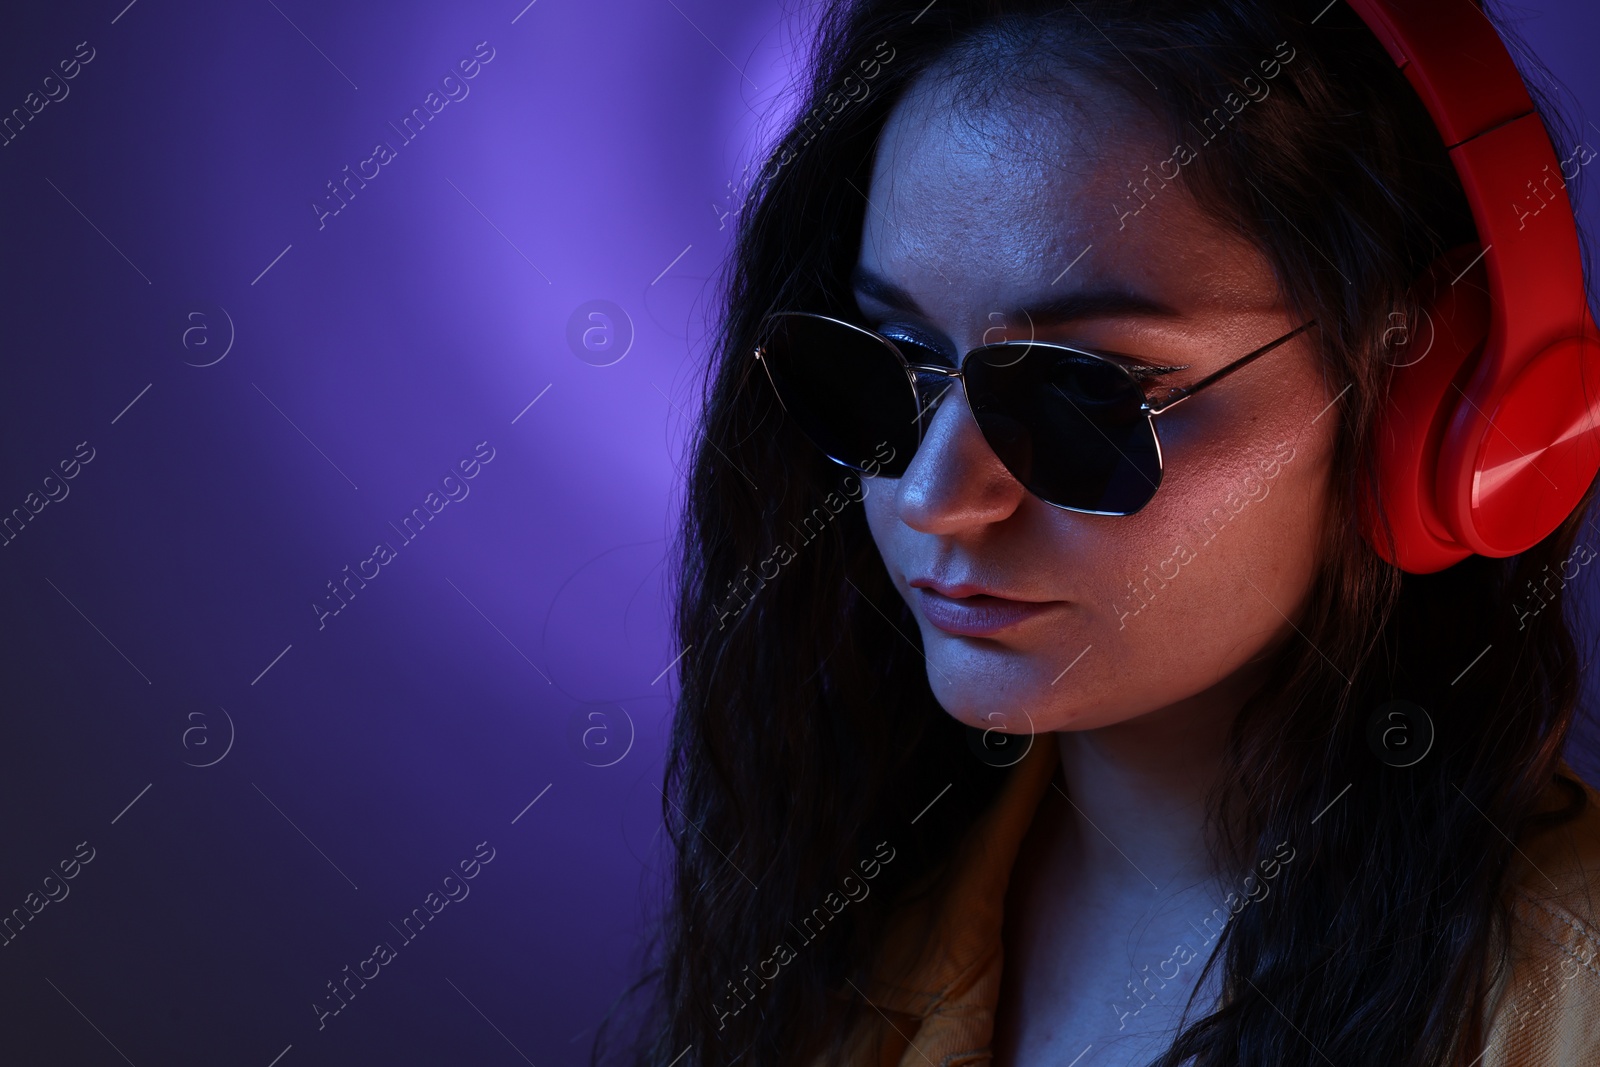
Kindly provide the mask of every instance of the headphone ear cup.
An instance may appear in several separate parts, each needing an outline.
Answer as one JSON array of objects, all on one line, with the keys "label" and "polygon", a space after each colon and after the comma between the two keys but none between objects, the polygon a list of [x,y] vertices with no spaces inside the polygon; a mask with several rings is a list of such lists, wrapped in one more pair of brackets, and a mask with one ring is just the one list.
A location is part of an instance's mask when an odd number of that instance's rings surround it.
[{"label": "headphone ear cup", "polygon": [[1465,396],[1445,434],[1440,455],[1436,496],[1439,512],[1459,541],[1478,554],[1499,559],[1526,551],[1554,532],[1576,509],[1600,470],[1600,382],[1596,381],[1600,336],[1585,310],[1576,333],[1541,344],[1534,340],[1532,354],[1519,360],[1520,369],[1492,391],[1478,390],[1469,407]]},{"label": "headphone ear cup", "polygon": [[1412,287],[1421,310],[1413,322],[1399,322],[1385,334],[1386,345],[1379,355],[1393,366],[1388,394],[1373,435],[1381,499],[1396,544],[1391,556],[1373,509],[1363,508],[1363,535],[1381,557],[1403,570],[1414,574],[1440,571],[1473,553],[1454,536],[1441,511],[1436,493],[1441,446],[1447,429],[1465,396],[1456,388],[1470,375],[1489,333],[1490,300],[1480,248],[1465,244],[1437,258]]}]

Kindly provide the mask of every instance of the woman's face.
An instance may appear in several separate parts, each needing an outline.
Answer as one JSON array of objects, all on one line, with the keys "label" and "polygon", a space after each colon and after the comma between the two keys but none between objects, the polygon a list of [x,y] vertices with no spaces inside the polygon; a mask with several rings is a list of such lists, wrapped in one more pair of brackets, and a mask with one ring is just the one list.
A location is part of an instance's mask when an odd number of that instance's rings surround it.
[{"label": "woman's face", "polygon": [[[1155,498],[1132,517],[1107,517],[1062,511],[1027,492],[984,441],[958,386],[947,391],[931,415],[925,437],[903,477],[871,479],[864,502],[872,534],[888,572],[917,617],[933,692],[949,714],[973,726],[1013,733],[1098,728],[1236,689],[1268,652],[1290,638],[1316,569],[1339,405],[1322,380],[1314,328],[1240,369],[1157,418],[1165,470]],[[1032,336],[1186,368],[1148,381],[1147,391],[1189,384],[1301,324],[1284,307],[1265,255],[1204,216],[1185,193],[1182,167],[1153,118],[1115,90],[1083,83],[1061,98],[1028,96],[971,108],[950,103],[938,78],[926,78],[896,106],[879,143],[859,257],[856,298],[866,321],[887,335],[932,343],[950,360],[981,344]],[[973,584],[1037,606],[1027,616],[982,636],[952,633],[935,624],[941,598],[913,581]],[[1015,310],[1070,296],[1082,300],[1067,318],[1024,317]]]}]

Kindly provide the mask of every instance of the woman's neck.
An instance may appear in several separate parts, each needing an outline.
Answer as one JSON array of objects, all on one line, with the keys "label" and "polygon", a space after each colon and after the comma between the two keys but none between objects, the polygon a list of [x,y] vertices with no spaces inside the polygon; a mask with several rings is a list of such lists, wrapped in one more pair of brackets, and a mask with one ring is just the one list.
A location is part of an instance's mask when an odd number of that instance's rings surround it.
[{"label": "woman's neck", "polygon": [[1064,793],[1072,815],[1064,824],[1062,845],[1073,853],[1081,884],[1108,892],[1156,889],[1164,893],[1217,877],[1205,844],[1206,799],[1220,772],[1227,732],[1244,701],[1260,684],[1259,673],[1242,669],[1212,688],[1163,709],[1106,727],[1077,731],[1059,731],[1054,734],[1060,756],[1060,778],[1051,789],[1059,797]]}]

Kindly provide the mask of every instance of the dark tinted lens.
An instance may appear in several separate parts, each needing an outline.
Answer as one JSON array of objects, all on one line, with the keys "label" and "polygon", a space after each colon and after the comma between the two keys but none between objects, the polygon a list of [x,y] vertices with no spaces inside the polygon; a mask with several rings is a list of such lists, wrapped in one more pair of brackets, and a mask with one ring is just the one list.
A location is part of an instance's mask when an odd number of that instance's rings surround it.
[{"label": "dark tinted lens", "polygon": [[873,334],[836,321],[798,313],[783,313],[767,319],[763,362],[787,414],[819,449],[837,462],[893,477],[901,475],[917,448],[916,401],[907,371],[889,348]]},{"label": "dark tinted lens", "polygon": [[1092,511],[1125,514],[1136,512],[1152,497],[1161,477],[1158,447],[1151,421],[1140,409],[1145,397],[1136,382],[1122,369],[1106,361],[1047,346],[1012,343],[976,350],[966,362],[967,387],[976,419],[992,449],[1021,484],[1050,503]]}]

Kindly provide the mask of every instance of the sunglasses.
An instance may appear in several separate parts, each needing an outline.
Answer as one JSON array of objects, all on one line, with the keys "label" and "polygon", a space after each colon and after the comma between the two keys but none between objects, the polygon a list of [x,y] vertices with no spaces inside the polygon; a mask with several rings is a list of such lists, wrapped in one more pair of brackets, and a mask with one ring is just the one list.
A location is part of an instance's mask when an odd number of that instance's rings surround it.
[{"label": "sunglasses", "polygon": [[[1104,355],[1058,343],[1017,340],[984,345],[968,352],[955,368],[943,363],[911,363],[901,349],[924,349],[912,341],[895,341],[857,324],[807,312],[782,312],[767,316],[755,354],[785,411],[828,459],[857,472],[902,477],[920,444],[933,409],[952,383],[962,381],[970,411],[990,448],[1020,485],[1047,503],[1075,513],[1122,516],[1135,514],[1153,497],[1162,480],[1163,462],[1154,417],[1317,324],[1314,319],[1185,387],[1171,387],[1156,399],[1148,398],[1135,370]],[[885,463],[863,457],[887,442],[894,458]]]}]

